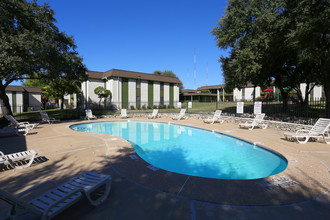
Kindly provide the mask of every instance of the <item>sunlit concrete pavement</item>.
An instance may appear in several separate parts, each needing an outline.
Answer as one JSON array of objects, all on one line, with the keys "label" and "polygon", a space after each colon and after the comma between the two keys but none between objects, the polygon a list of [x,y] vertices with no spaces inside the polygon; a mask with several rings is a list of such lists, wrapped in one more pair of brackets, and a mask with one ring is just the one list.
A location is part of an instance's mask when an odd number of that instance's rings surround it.
[{"label": "sunlit concrete pavement", "polygon": [[[192,119],[180,121],[174,121],[169,118],[161,118],[156,121],[176,123],[211,130],[240,138],[247,141],[252,142],[280,153],[288,160],[288,167],[284,172],[264,179],[248,181],[217,180],[190,177],[161,170],[154,172],[146,168],[147,163],[140,158],[134,161],[128,156],[135,153],[130,143],[121,138],[105,134],[97,134],[77,132],[70,129],[69,125],[88,121],[66,121],[52,125],[44,124],[35,129],[36,133],[23,137],[14,136],[0,138],[0,152],[9,153],[31,149],[37,151],[39,156],[33,166],[22,170],[4,169],[0,172],[1,188],[14,194],[25,192],[21,194],[22,198],[28,200],[85,171],[93,171],[98,173],[111,175],[113,179],[110,196],[104,203],[95,208],[89,205],[87,200],[82,200],[55,218],[58,219],[209,219],[330,219],[330,178],[329,174],[330,160],[330,145],[313,141],[303,145],[284,140],[283,131],[272,129],[256,129],[251,131],[244,129],[239,129],[237,124],[228,123],[220,124],[203,124],[202,120]],[[298,183],[291,186],[285,186],[269,190],[258,186],[257,182],[284,177]],[[0,203],[0,219],[4,217],[9,208],[6,204]],[[122,119],[98,119],[97,122]],[[149,120],[145,118],[132,118],[129,120]]]}]

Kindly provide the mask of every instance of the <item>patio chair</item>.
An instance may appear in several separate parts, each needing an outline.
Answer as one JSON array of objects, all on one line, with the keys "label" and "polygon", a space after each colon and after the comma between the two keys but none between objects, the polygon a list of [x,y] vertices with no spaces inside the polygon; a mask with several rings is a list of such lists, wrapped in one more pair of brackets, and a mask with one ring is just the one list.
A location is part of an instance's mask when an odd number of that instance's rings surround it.
[{"label": "patio chair", "polygon": [[[5,155],[4,153],[0,151],[0,164],[9,165],[11,168],[16,169],[23,169],[29,167],[33,163],[34,159],[37,154],[34,150],[29,150],[27,151],[19,152]],[[14,162],[19,162],[17,161],[21,161],[24,163],[16,163]]]},{"label": "patio chair", "polygon": [[111,177],[107,175],[102,175],[92,172],[86,172],[81,175],[31,200],[27,202],[1,189],[0,190],[0,199],[3,200],[11,205],[11,211],[7,218],[12,219],[20,219],[24,214],[25,218],[27,213],[32,213],[38,216],[42,219],[49,219],[54,217],[78,201],[84,197],[87,198],[91,205],[96,206],[100,205],[108,197],[111,186]]},{"label": "patio chair", "polygon": [[[295,133],[284,133],[284,135],[287,140],[296,141],[300,144],[304,144],[308,142],[310,139],[314,139],[318,141],[320,138],[324,138],[323,139],[326,144],[330,144],[329,130],[330,124],[330,119],[324,118],[319,118],[318,120],[310,130],[304,130],[306,129],[299,130]],[[329,141],[326,140],[328,139]]]},{"label": "patio chair", "polygon": [[60,121],[54,118],[51,118],[49,117],[47,112],[40,112],[41,117],[43,122],[47,122],[49,124],[53,124],[54,122],[58,122]]},{"label": "patio chair", "polygon": [[127,114],[127,109],[121,109],[120,119],[121,118],[129,118],[129,116]]},{"label": "patio chair", "polygon": [[88,120],[93,119],[97,119],[97,117],[96,116],[92,114],[92,110],[90,109],[86,109],[85,111],[86,115],[85,119]]},{"label": "patio chair", "polygon": [[180,113],[179,114],[174,116],[175,117],[172,117],[173,120],[177,120],[186,119],[187,117],[185,115],[186,109],[181,109]]},{"label": "patio chair", "polygon": [[224,121],[225,120],[221,119],[220,118],[222,111],[223,110],[216,110],[216,112],[214,114],[213,118],[208,118],[203,120],[204,123],[209,123],[213,124],[217,122],[221,123],[221,125]]},{"label": "patio chair", "polygon": [[11,115],[5,115],[5,118],[11,123],[10,126],[14,128],[17,135],[20,135],[20,132],[23,132],[25,136],[26,135],[27,135],[29,131],[33,129],[39,125],[39,123],[20,122],[19,122]]},{"label": "patio chair", "polygon": [[151,115],[148,116],[149,119],[154,119],[158,117],[158,109],[154,109]]},{"label": "patio chair", "polygon": [[264,113],[258,113],[260,114],[256,114],[255,118],[251,121],[247,121],[244,123],[240,123],[239,126],[241,128],[248,128],[250,130],[254,129],[255,127],[259,127],[263,129],[266,129],[268,127],[268,123],[265,123],[263,120],[263,119],[265,115]]}]

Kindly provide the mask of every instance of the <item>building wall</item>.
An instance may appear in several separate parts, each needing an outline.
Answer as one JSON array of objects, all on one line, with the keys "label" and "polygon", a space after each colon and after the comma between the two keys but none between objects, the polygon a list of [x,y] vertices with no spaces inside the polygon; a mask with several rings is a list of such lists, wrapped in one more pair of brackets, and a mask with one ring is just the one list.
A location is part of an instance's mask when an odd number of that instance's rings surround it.
[{"label": "building wall", "polygon": [[121,80],[120,78],[113,78],[109,84],[111,86],[112,84],[112,91],[110,88],[110,90],[112,93],[112,104],[115,105],[116,108],[121,108],[121,93],[122,89]]},{"label": "building wall", "polygon": [[174,105],[176,109],[177,107],[177,105],[179,101],[179,86],[178,85],[174,85]]},{"label": "building wall", "polygon": [[[21,92],[14,92],[16,93],[14,96],[12,91],[6,93],[9,99],[9,104],[10,102],[11,109],[13,113],[23,112],[23,93]],[[39,106],[41,103],[41,98],[40,101]]]},{"label": "building wall", "polygon": [[169,99],[170,101],[169,94],[169,83],[164,83],[164,105],[168,106],[169,104]]},{"label": "building wall", "polygon": [[318,100],[321,98],[322,98],[323,87],[321,86],[315,86],[314,89],[314,100],[311,101]]},{"label": "building wall", "polygon": [[252,87],[246,87],[248,88],[244,88],[245,92],[244,98],[242,95],[242,99],[249,100],[253,100],[253,96],[254,88]]},{"label": "building wall", "polygon": [[[319,100],[321,98],[322,98],[323,87],[321,86],[316,85],[313,89],[314,90],[310,93],[309,98],[310,101]],[[305,83],[301,83],[300,86],[300,91],[301,89],[303,99],[305,99],[305,95],[307,84]]]},{"label": "building wall", "polygon": [[[116,106],[118,108],[122,108],[123,104],[122,102],[127,99],[126,103],[128,102],[128,109],[132,106],[136,107],[136,91],[137,79],[124,79],[129,81],[127,83],[127,95],[126,93],[123,101],[123,78],[113,77],[115,78],[108,79],[106,83],[102,80],[94,79],[90,79],[87,81],[82,83],[82,90],[84,97],[88,104],[87,107],[90,107],[90,104],[93,103],[98,105],[99,101],[98,96],[94,93],[94,89],[100,86],[104,87],[111,91],[112,95],[111,104]],[[140,96],[141,108],[144,104],[147,108],[148,105],[161,105],[161,95],[164,99],[164,104],[169,105],[171,99],[175,108],[179,100],[179,86],[175,84],[164,83],[164,92],[159,91],[162,83],[158,82],[142,80],[140,86]],[[170,92],[172,86],[172,98],[171,95],[171,90]],[[107,105],[110,105],[110,102],[107,102]]]},{"label": "building wall", "polygon": [[136,107],[136,80],[134,79],[129,79],[128,84],[128,95],[129,109],[132,106]]},{"label": "building wall", "polygon": [[148,81],[141,81],[141,98],[140,96],[141,102],[141,107],[145,105],[146,107],[148,104]]},{"label": "building wall", "polygon": [[98,96],[94,93],[94,89],[100,86],[104,87],[104,82],[101,80],[93,79],[89,79],[89,82],[87,84],[87,99],[88,105],[98,105],[99,101],[99,100]]},{"label": "building wall", "polygon": [[[258,85],[258,87],[256,87],[256,91],[255,98],[257,98],[261,96],[261,89]],[[274,91],[275,93],[275,90]]]},{"label": "building wall", "polygon": [[39,93],[29,93],[29,106],[33,107],[33,110],[41,110],[41,94]]},{"label": "building wall", "polygon": [[[114,88],[114,80],[112,79],[108,79],[108,81],[106,83],[106,89],[110,90],[111,94],[111,99],[110,101],[110,96],[106,104],[108,106],[109,106],[115,103],[114,100],[114,95],[116,94]],[[116,105],[115,105],[116,107],[118,106]]]},{"label": "building wall", "polygon": [[233,97],[234,101],[238,101],[242,99],[242,90],[240,90],[236,88],[235,88],[233,92]]},{"label": "building wall", "polygon": [[160,82],[153,82],[153,105],[157,105],[157,107],[160,103]]}]

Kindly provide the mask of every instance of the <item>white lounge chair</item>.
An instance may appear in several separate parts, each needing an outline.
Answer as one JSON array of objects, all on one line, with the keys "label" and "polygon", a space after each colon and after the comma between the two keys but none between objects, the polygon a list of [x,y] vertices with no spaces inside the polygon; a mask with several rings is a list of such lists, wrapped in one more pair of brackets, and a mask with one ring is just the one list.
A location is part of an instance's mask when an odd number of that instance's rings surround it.
[{"label": "white lounge chair", "polygon": [[[91,205],[96,206],[105,201],[109,194],[111,186],[111,177],[107,175],[102,175],[92,172],[86,172],[81,175],[39,196],[38,197],[27,202],[1,189],[0,190],[0,199],[3,200],[11,205],[11,211],[7,218],[12,219],[20,219],[24,214],[25,218],[27,213],[32,213],[40,217],[40,219],[48,219],[52,218],[60,213],[84,197],[87,198]],[[102,192],[99,197],[99,193]]]},{"label": "white lounge chair", "polygon": [[88,120],[93,119],[97,119],[97,117],[96,116],[92,114],[92,110],[91,109],[87,109],[85,110],[86,116],[85,118]]},{"label": "white lounge chair", "polygon": [[311,139],[319,140],[320,138],[324,138],[323,139],[326,144],[330,144],[329,130],[330,126],[330,119],[324,118],[319,118],[318,120],[310,130],[299,130],[295,133],[284,133],[285,138],[288,140],[296,141],[300,144],[304,144],[308,142]]},{"label": "white lounge chair", "polygon": [[20,132],[23,132],[25,136],[26,135],[27,135],[29,131],[33,129],[39,125],[39,123],[31,123],[31,124],[28,122],[19,122],[11,115],[5,115],[5,118],[11,123],[10,126],[14,128],[17,135],[20,135]]},{"label": "white lounge chair", "polygon": [[263,120],[263,119],[265,115],[264,113],[259,113],[261,114],[256,114],[255,118],[251,121],[247,121],[244,123],[240,123],[239,126],[241,128],[248,128],[250,130],[254,129],[255,127],[259,127],[263,129],[266,129],[268,127],[268,123],[265,123]]},{"label": "white lounge chair", "polygon": [[[15,169],[21,169],[29,167],[33,162],[35,157],[38,154],[33,150],[29,150],[27,151],[19,152],[5,155],[4,153],[0,151],[0,164],[8,165],[12,168]],[[16,163],[14,162],[19,162],[17,161],[24,161],[24,163]]]},{"label": "white lounge chair", "polygon": [[204,123],[209,123],[213,124],[217,122],[222,123],[225,121],[221,119],[220,118],[222,111],[223,110],[216,110],[216,112],[214,114],[213,118],[208,118],[203,120]]},{"label": "white lounge chair", "polygon": [[186,109],[181,109],[180,113],[177,115],[176,115],[171,119],[176,120],[186,119],[187,117],[185,115]]},{"label": "white lounge chair", "polygon": [[120,117],[123,118],[129,118],[129,116],[127,114],[127,109],[121,109],[121,112]]},{"label": "white lounge chair", "polygon": [[149,119],[154,119],[158,117],[158,109],[154,109],[151,115],[148,116]]},{"label": "white lounge chair", "polygon": [[40,112],[41,117],[43,122],[47,122],[49,124],[53,124],[54,122],[58,122],[60,121],[54,118],[51,118],[49,117],[47,112]]}]

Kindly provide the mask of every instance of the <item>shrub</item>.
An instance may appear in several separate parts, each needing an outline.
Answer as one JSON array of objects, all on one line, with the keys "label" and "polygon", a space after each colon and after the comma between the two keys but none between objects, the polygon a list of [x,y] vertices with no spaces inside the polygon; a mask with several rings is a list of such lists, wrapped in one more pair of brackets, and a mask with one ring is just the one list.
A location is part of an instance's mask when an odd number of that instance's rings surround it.
[{"label": "shrub", "polygon": [[153,109],[158,109],[158,106],[157,105],[153,105]]},{"label": "shrub", "polygon": [[148,109],[152,109],[152,106],[150,105],[147,106]]},{"label": "shrub", "polygon": [[159,109],[166,109],[166,105],[160,104],[159,107]]},{"label": "shrub", "polygon": [[141,109],[140,105],[136,105],[136,109],[140,110]]},{"label": "shrub", "polygon": [[142,108],[144,110],[148,109],[147,108],[146,105],[143,105]]},{"label": "shrub", "polygon": [[132,105],[130,106],[131,110],[134,110],[136,108]]}]

